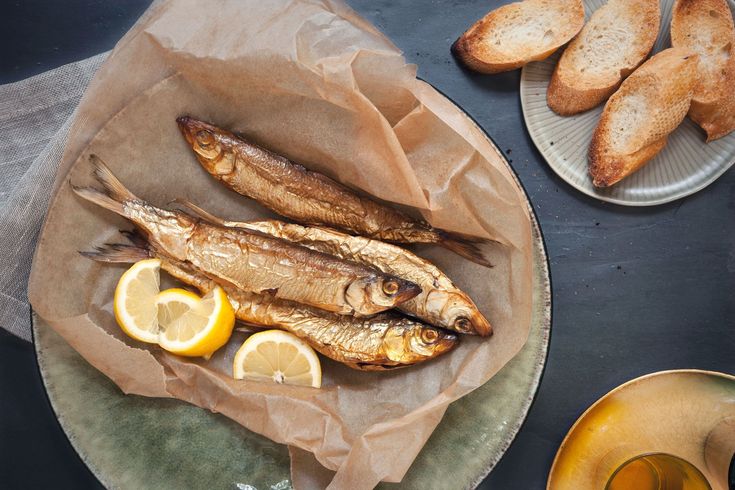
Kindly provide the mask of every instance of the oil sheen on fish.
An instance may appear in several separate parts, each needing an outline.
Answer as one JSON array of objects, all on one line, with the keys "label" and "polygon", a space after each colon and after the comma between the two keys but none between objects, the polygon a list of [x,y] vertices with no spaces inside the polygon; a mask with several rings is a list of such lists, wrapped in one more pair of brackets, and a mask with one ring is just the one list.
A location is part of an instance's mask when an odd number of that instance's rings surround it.
[{"label": "oil sheen on fish", "polygon": [[308,227],[276,220],[241,222],[223,220],[186,201],[179,200],[180,203],[205,220],[228,227],[238,227],[258,231],[302,245],[311,249],[377,268],[382,271],[408,280],[419,285],[423,292],[399,305],[398,309],[433,325],[453,330],[465,334],[476,334],[487,336],[492,334],[492,327],[468,295],[455,286],[443,272],[430,262],[398,246],[364,237],[349,235],[326,228],[313,226]]},{"label": "oil sheen on fish", "polygon": [[414,219],[393,208],[358,194],[352,190],[321,174],[307,169],[225,130],[187,116],[177,118],[180,130],[194,151],[199,162],[210,174],[238,193],[256,200],[276,213],[306,224],[328,226],[371,238],[400,243],[436,243],[472,261],[487,266],[491,266],[480,250],[478,244],[487,241],[479,238],[431,227],[426,221]]},{"label": "oil sheen on fish", "polygon": [[[371,371],[399,368],[422,362],[436,357],[454,348],[459,343],[456,335],[395,314],[386,313],[370,318],[359,318],[335,314],[289,301],[278,299],[272,296],[246,292],[227,284],[222,284],[238,319],[249,324],[263,327],[284,329],[303,339],[319,352],[328,357],[355,369]],[[82,252],[85,256],[104,262],[132,262],[157,255],[140,243],[136,245],[115,244],[98,247],[95,252]],[[189,265],[159,255],[164,270],[176,278],[198,289],[205,295],[218,283]]]},{"label": "oil sheen on fish", "polygon": [[104,186],[105,192],[92,188],[74,187],[74,191],[82,197],[119,214],[133,222],[144,232],[155,247],[176,260],[189,262],[199,270],[246,291],[271,294],[275,297],[298,302],[342,314],[371,315],[396,306],[420,293],[420,287],[409,281],[383,273],[373,268],[343,260],[255,231],[223,227],[208,223],[180,211],[170,211],[154,207],[130,193],[98,158],[93,157],[94,173],[98,181]]}]

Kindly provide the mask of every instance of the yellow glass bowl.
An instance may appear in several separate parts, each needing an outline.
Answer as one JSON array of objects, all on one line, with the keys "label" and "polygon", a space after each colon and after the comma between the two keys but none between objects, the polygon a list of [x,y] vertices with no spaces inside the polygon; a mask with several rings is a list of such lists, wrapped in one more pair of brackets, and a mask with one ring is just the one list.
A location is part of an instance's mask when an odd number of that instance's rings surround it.
[{"label": "yellow glass bowl", "polygon": [[547,490],[588,489],[604,489],[615,471],[632,459],[641,455],[661,453],[680,458],[694,465],[706,478],[713,490],[727,490],[729,465],[735,449],[735,376],[714,372],[694,370],[678,370],[654,373],[632,380],[614,389],[591,406],[573,425],[556,454],[547,483]]}]

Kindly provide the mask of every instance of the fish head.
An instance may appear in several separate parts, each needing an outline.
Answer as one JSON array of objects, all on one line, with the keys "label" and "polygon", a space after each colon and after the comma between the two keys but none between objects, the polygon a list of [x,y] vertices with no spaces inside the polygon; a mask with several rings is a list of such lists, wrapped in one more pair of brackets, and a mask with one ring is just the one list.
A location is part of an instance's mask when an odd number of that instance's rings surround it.
[{"label": "fish head", "polygon": [[234,169],[234,155],[231,149],[231,143],[232,135],[202,121],[186,116],[177,117],[178,127],[188,143],[194,151],[201,165],[214,176],[230,174]]},{"label": "fish head", "polygon": [[490,324],[471,299],[466,294],[461,291],[434,290],[429,292],[426,302],[427,309],[431,311],[438,312],[437,324],[463,334],[486,336],[492,335],[492,328]]},{"label": "fish head", "polygon": [[412,364],[436,357],[454,348],[458,342],[458,335],[408,319],[402,322],[392,326],[387,330],[383,340],[383,348],[385,356],[392,362],[400,364]]},{"label": "fish head", "polygon": [[347,288],[345,298],[348,304],[357,312],[364,315],[374,314],[393,307],[415,297],[421,293],[421,289],[417,284],[395,276],[387,275],[372,275],[361,277],[352,282]]}]

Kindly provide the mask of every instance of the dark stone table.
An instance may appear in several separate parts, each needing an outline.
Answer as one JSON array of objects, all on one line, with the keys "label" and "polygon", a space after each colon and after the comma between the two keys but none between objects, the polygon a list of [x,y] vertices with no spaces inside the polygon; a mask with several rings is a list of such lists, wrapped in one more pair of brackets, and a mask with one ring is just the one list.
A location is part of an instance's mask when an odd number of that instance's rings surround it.
[{"label": "dark stone table", "polygon": [[[419,68],[419,75],[442,91],[479,122],[511,160],[539,217],[550,257],[553,288],[553,324],[549,358],[540,388],[527,420],[514,443],[480,488],[487,489],[534,489],[544,487],[552,459],[566,431],[585,408],[610,389],[634,377],[659,370],[682,368],[698,368],[735,373],[735,172],[730,171],[700,193],[667,205],[638,209],[602,203],[576,192],[551,171],[534,147],[523,124],[518,93],[519,71],[493,76],[476,75],[461,68],[448,52],[452,42],[469,24],[502,2],[495,0],[349,0],[351,5],[390,37]],[[76,455],[55,420],[45,397],[32,347],[0,330],[0,483],[11,488],[96,488],[98,484]],[[3,0],[0,12],[0,83],[12,82],[111,48],[148,5],[147,0],[17,0]],[[202,11],[191,15],[207,15],[204,1]]]}]

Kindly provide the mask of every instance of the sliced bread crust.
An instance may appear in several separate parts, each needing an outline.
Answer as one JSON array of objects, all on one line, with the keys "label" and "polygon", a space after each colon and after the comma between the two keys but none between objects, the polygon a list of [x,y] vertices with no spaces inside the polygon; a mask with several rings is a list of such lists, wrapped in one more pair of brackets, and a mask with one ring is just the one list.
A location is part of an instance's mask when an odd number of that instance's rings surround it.
[{"label": "sliced bread crust", "polygon": [[452,52],[467,66],[476,71],[486,73],[496,73],[517,69],[530,62],[545,59],[576,35],[584,24],[584,8],[581,0],[526,0],[506,5],[490,12],[468,29],[452,46]]},{"label": "sliced bread crust", "polygon": [[708,143],[735,130],[735,27],[731,11],[728,6],[726,0],[676,0],[672,14],[671,37],[673,46],[691,49],[699,55],[700,82],[695,91],[688,116],[706,131]]},{"label": "sliced bread crust", "polygon": [[605,106],[600,120],[594,132],[589,151],[589,172],[596,187],[607,187],[613,185],[640,168],[664,148],[669,134],[677,128],[688,112],[693,94],[698,81],[697,66],[697,55],[685,48],[670,48],[659,53],[647,61],[624,81],[618,91],[612,95]]},{"label": "sliced bread crust", "polygon": [[561,115],[573,115],[590,109],[602,103],[617,90],[623,80],[639,66],[649,54],[658,35],[660,20],[659,0],[611,0],[594,12],[590,20],[566,48],[553,73],[547,92],[547,103],[552,110]]}]

